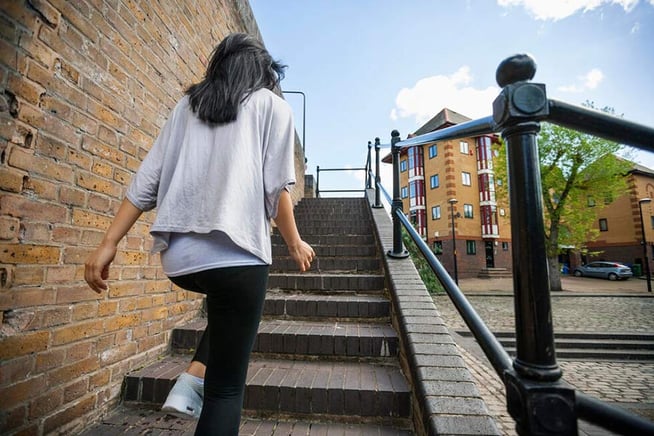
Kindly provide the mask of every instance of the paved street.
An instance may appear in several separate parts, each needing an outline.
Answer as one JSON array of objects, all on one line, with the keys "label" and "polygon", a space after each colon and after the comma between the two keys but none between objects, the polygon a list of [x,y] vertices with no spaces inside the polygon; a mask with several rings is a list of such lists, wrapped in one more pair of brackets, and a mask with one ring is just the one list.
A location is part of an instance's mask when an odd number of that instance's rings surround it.
[{"label": "paved street", "polygon": [[[646,281],[635,279],[618,282],[587,278],[563,277],[563,291],[552,295],[553,319],[555,332],[604,332],[608,333],[627,332],[654,332],[654,297],[646,292]],[[564,379],[583,392],[594,397],[623,407],[654,420],[654,363],[628,362],[559,360]],[[460,279],[460,286],[479,314],[493,331],[514,331],[512,279]],[[514,435],[514,423],[506,411],[504,387],[479,348],[473,340],[454,334],[461,351],[478,383],[478,387],[503,434]],[[439,311],[453,332],[467,330],[463,321],[446,295],[433,297]],[[580,435],[605,435],[612,434],[584,422],[580,427]]]}]

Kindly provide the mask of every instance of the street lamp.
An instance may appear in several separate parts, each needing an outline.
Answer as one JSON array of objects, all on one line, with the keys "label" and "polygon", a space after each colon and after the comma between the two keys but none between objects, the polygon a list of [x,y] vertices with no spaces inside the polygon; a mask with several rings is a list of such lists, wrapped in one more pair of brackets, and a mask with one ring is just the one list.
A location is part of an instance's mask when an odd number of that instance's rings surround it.
[{"label": "street lamp", "polygon": [[454,279],[456,284],[458,285],[458,280],[457,257],[456,243],[455,228],[455,221],[454,206],[459,200],[452,198],[447,201],[450,203],[451,213],[452,234],[453,250],[454,272]]},{"label": "street lamp", "polygon": [[287,94],[298,94],[302,95],[303,101],[303,118],[302,139],[302,146],[303,152],[305,155],[305,133],[306,111],[306,98],[305,94],[301,91],[282,91],[282,93]]},{"label": "street lamp", "polygon": [[646,274],[647,288],[648,292],[652,293],[650,266],[649,266],[647,245],[645,231],[645,227],[643,218],[642,205],[644,203],[649,203],[653,200],[647,197],[639,200],[638,202],[640,215],[642,235],[642,242],[644,259],[645,269]]}]

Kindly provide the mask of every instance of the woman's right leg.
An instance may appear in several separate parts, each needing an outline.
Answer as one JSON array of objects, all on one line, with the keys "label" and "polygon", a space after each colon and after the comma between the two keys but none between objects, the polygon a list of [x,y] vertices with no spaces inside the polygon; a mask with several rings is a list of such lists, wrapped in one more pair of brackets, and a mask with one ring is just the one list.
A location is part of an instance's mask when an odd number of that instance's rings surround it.
[{"label": "woman's right leg", "polygon": [[195,278],[196,282],[207,294],[208,318],[209,353],[205,381],[205,392],[203,408],[195,435],[205,435],[238,436],[244,391],[250,354],[256,335],[262,314],[268,275],[268,265],[216,269],[197,273]]}]

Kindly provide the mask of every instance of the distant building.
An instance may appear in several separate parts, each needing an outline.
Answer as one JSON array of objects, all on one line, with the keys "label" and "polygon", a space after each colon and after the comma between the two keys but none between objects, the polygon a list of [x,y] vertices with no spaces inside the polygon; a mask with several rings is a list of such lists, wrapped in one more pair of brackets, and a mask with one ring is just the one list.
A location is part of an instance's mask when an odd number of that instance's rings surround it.
[{"label": "distant building", "polygon": [[590,252],[599,252],[599,254],[581,256],[579,260],[584,263],[594,260],[609,260],[616,261],[630,265],[639,265],[644,272],[643,232],[641,223],[639,201],[650,198],[652,202],[643,201],[641,205],[647,248],[647,255],[650,265],[650,270],[654,272],[652,261],[654,257],[654,170],[635,163],[627,176],[628,189],[627,193],[615,199],[588,199],[588,207],[596,207],[600,201],[605,203],[598,213],[598,217],[594,227],[599,230],[599,237],[594,241],[587,243],[587,247]]},{"label": "distant building", "polygon": [[[512,267],[508,205],[499,203],[495,195],[495,185],[503,182],[495,179],[491,146],[496,137],[492,135],[482,136],[435,142],[402,150],[400,161],[400,180],[403,209],[420,234],[438,256],[445,269],[452,274],[454,269],[454,248],[457,253],[458,278],[496,275],[511,272]],[[421,127],[411,136],[424,134],[471,120],[464,116],[446,108]],[[452,236],[452,221],[454,225],[456,248]],[[389,154],[383,161],[389,163],[393,160]]]},{"label": "distant building", "polygon": [[[497,200],[494,187],[506,181],[495,178],[493,163],[494,156],[491,145],[498,138],[492,134],[453,140],[436,142],[403,149],[400,156],[400,190],[404,212],[450,274],[454,272],[454,243],[452,235],[452,222],[454,221],[458,278],[500,275],[512,273],[510,217],[508,199]],[[639,200],[652,199],[641,203],[650,270],[654,273],[654,170],[635,163],[627,175],[628,192],[616,199],[588,199],[588,207],[599,207],[595,226],[600,236],[594,241],[587,242],[584,247],[570,247],[564,250],[559,259],[571,272],[577,265],[596,260],[611,260],[631,265],[639,265],[644,273],[643,236],[640,215]],[[467,117],[445,108],[410,136],[417,136],[469,121]],[[393,163],[389,153],[382,162]]]}]

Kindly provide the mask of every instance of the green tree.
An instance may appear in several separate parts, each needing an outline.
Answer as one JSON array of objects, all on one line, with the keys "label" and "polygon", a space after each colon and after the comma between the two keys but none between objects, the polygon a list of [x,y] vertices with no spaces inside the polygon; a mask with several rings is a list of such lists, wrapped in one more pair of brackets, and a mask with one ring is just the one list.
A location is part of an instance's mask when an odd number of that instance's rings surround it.
[{"label": "green tree", "polygon": [[[594,227],[599,210],[627,191],[626,175],[631,166],[630,162],[615,156],[623,147],[619,144],[587,134],[548,123],[542,123],[538,139],[539,157],[543,196],[546,245],[550,282],[552,291],[562,291],[558,256],[564,247],[573,247],[582,251],[586,251],[586,242],[596,239],[599,233]],[[506,149],[502,143],[497,148],[496,177],[506,180]],[[497,194],[501,197],[508,198],[507,185],[499,186]],[[613,113],[612,108],[603,108],[602,112]],[[585,105],[592,107],[591,102]]]}]

